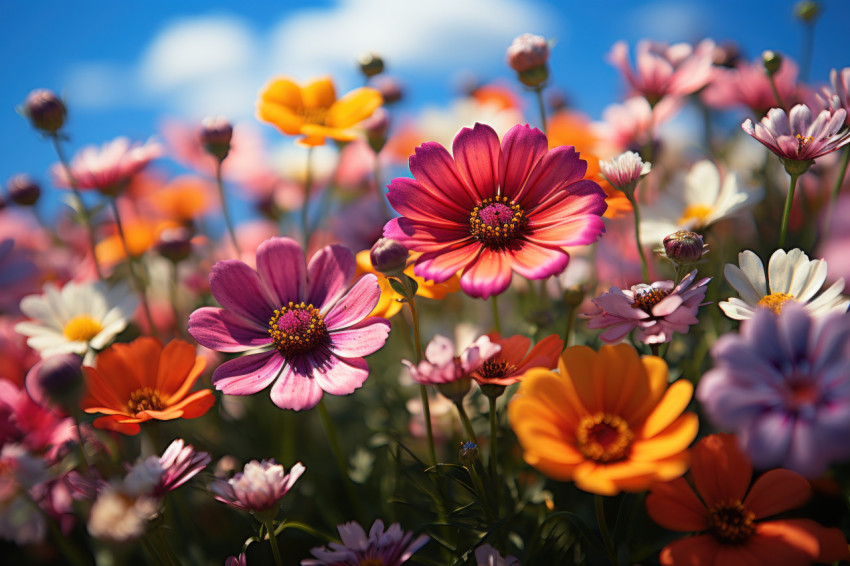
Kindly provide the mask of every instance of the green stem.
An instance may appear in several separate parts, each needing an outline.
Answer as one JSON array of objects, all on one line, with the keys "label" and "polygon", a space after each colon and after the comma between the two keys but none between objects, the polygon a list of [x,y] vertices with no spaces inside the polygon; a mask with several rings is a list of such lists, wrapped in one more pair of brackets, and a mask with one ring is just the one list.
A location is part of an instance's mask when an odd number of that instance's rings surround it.
[{"label": "green stem", "polygon": [[238,258],[241,257],[241,250],[237,240],[236,234],[227,208],[222,173],[222,168],[223,160],[217,158],[215,172],[217,188],[218,190],[225,223]]},{"label": "green stem", "polygon": [[542,93],[543,89],[542,85],[539,85],[533,89],[535,90],[540,116],[541,124],[541,128],[544,134],[547,135],[547,118],[546,113],[545,104]]},{"label": "green stem", "polygon": [[178,339],[183,337],[183,328],[181,322],[182,318],[178,304],[179,288],[178,263],[175,261],[171,261],[171,273],[169,289],[170,300],[174,318],[175,335]]},{"label": "green stem", "polygon": [[425,423],[429,454],[429,462],[432,466],[436,466],[437,460],[434,439],[432,427],[431,418],[429,399],[426,387],[425,385],[420,384],[420,395],[423,411],[423,416]]},{"label": "green stem", "polygon": [[265,520],[264,523],[267,532],[274,557],[275,563],[278,566],[283,566],[283,564],[277,540],[275,529],[274,529],[272,520]]},{"label": "green stem", "polygon": [[347,462],[342,449],[332,421],[323,399],[321,399],[317,405],[319,414],[335,459],[337,466],[347,490],[350,501],[355,508],[358,516],[361,519],[365,517],[365,513],[362,502],[358,496],[353,482],[348,472]]},{"label": "green stem", "polygon": [[[417,366],[424,356],[421,341],[419,318],[418,311],[415,300],[415,294],[407,284],[407,279],[404,277],[399,278],[404,284],[407,291],[407,303],[411,314],[413,337]],[[429,399],[425,385],[420,385],[420,394],[428,444],[430,463],[433,467],[437,463],[436,452],[431,419],[430,404]]]},{"label": "green stem", "polygon": [[86,455],[80,421],[78,413],[79,409],[75,407],[71,412],[75,427],[76,432],[78,439],[78,450],[81,462],[80,464],[84,474],[88,472],[89,466]]},{"label": "green stem", "polygon": [[491,305],[492,309],[493,325],[495,331],[501,336],[501,327],[498,306],[497,301],[498,295],[495,294],[491,296]]},{"label": "green stem", "polygon": [[[89,566],[90,562],[77,547],[70,542],[70,539],[65,537],[52,517],[45,516],[46,521],[51,535],[60,551],[68,563],[74,566]],[[32,505],[37,505],[33,501]]]},{"label": "green stem", "polygon": [[788,224],[790,216],[791,208],[797,181],[800,175],[798,174],[790,174],[790,187],[787,195],[783,212],[779,243],[779,248],[784,249],[787,233]]},{"label": "green stem", "polygon": [[179,559],[176,555],[165,537],[161,527],[157,527],[151,534],[151,540],[158,553],[163,560],[163,562],[169,566],[181,566],[181,563]]},{"label": "green stem", "polygon": [[833,214],[840,192],[850,159],[850,145],[843,147],[840,163],[831,195],[827,216],[822,233],[826,236],[828,236]]},{"label": "green stem", "polygon": [[462,423],[464,427],[465,431],[467,435],[471,441],[476,442],[476,436],[470,419],[463,406],[463,401],[458,399],[455,403]]},{"label": "green stem", "polygon": [[97,275],[100,280],[104,279],[96,252],[96,237],[90,213],[84,202],[76,181],[73,176],[69,163],[59,142],[59,137],[56,133],[51,136],[56,153],[65,172],[72,190],[78,202],[80,209],[80,213],[87,228],[92,255]]},{"label": "green stem", "polygon": [[488,397],[489,405],[490,442],[490,454],[488,464],[491,477],[495,485],[498,485],[497,480],[498,429],[498,423],[496,401],[498,400],[494,397]]},{"label": "green stem", "polygon": [[616,566],[618,564],[616,551],[613,544],[607,522],[605,517],[603,496],[596,494],[594,496],[595,510],[597,522],[605,549],[612,564]]},{"label": "green stem", "polygon": [[567,322],[564,335],[562,352],[568,347],[571,339],[576,318],[577,312],[577,308],[571,305],[567,305]]},{"label": "green stem", "polygon": [[319,531],[306,524],[294,521],[284,520],[286,521],[281,522],[275,530],[275,535],[279,534],[288,528],[293,528],[311,535],[326,542],[333,542],[336,538],[320,531]]},{"label": "green stem", "polygon": [[634,217],[635,236],[637,248],[641,262],[642,275],[644,283],[649,283],[649,276],[646,258],[640,239],[640,219],[639,206],[633,192],[625,192],[626,195],[633,207]]},{"label": "green stem", "polygon": [[776,100],[779,106],[780,107],[787,110],[786,106],[782,99],[775,82],[774,75],[768,72],[767,73],[771,89]]},{"label": "green stem", "polygon": [[152,335],[157,336],[158,332],[153,319],[147,299],[144,286],[136,270],[136,258],[132,255],[128,246],[117,204],[117,199],[113,197],[109,199],[115,218],[116,224],[127,260],[130,273],[132,279],[140,298],[144,313]]},{"label": "green stem", "polygon": [[313,147],[309,147],[307,151],[306,168],[304,184],[304,191],[303,202],[301,212],[301,221],[304,239],[303,244],[305,252],[308,246],[311,233],[309,225],[309,203],[312,187],[312,163]]}]

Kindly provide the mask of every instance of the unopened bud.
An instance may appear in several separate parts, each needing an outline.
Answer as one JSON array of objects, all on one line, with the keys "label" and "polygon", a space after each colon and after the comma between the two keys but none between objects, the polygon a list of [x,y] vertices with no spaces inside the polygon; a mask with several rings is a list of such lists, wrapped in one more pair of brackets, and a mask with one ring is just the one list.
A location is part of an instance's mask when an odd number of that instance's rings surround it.
[{"label": "unopened bud", "polygon": [[479,451],[478,446],[475,442],[469,441],[463,442],[459,451],[458,459],[463,466],[469,467],[473,466],[479,457]]},{"label": "unopened bud", "polygon": [[807,0],[796,3],[794,10],[795,16],[806,24],[811,24],[820,14],[820,3],[815,1]]},{"label": "unopened bud", "polygon": [[763,64],[766,71],[769,76],[773,76],[781,67],[783,59],[780,54],[770,50],[767,50],[762,53]]},{"label": "unopened bud", "polygon": [[388,238],[380,238],[373,246],[370,251],[370,260],[374,268],[380,272],[387,275],[398,275],[405,268],[408,257],[408,251],[406,247],[396,240]]},{"label": "unopened bud", "polygon": [[677,263],[686,265],[695,263],[699,261],[705,253],[706,249],[702,236],[694,232],[682,230],[666,236],[663,240],[664,251],[666,256],[671,260]]},{"label": "unopened bud", "polygon": [[25,174],[20,174],[11,178],[7,184],[7,190],[11,201],[20,206],[34,206],[39,199],[41,192],[39,185],[29,176]]},{"label": "unopened bud", "polygon": [[67,113],[65,105],[62,101],[53,91],[46,89],[38,89],[31,92],[27,97],[25,102],[24,111],[27,116],[35,128],[49,134],[54,134],[62,127]]},{"label": "unopened bud", "polygon": [[402,100],[404,93],[401,83],[395,78],[384,75],[373,77],[369,82],[369,86],[378,90],[381,94],[385,104],[392,104]]},{"label": "unopened bud", "polygon": [[506,54],[508,63],[513,69],[519,73],[530,71],[541,67],[545,67],[549,56],[549,47],[548,43],[544,37],[537,35],[527,33],[521,35],[516,38],[508,49]]},{"label": "unopened bud", "polygon": [[372,149],[376,154],[380,152],[386,143],[390,126],[390,114],[385,108],[381,107],[374,111],[372,115],[361,122],[361,126],[365,131],[367,141]]},{"label": "unopened bud", "polygon": [[200,142],[206,151],[221,161],[225,159],[229,153],[233,130],[232,125],[225,117],[208,117],[203,120],[199,132],[199,138]]},{"label": "unopened bud", "polygon": [[61,407],[71,410],[75,408],[83,391],[82,357],[72,353],[67,353],[50,356],[39,363],[35,376],[35,383],[28,382],[28,390],[36,389],[34,391],[30,391],[31,395],[52,402]]},{"label": "unopened bud", "polygon": [[190,231],[184,227],[175,227],[164,229],[160,234],[156,245],[156,249],[159,254],[172,262],[177,263],[184,260],[190,255],[192,250],[191,235]]},{"label": "unopened bud", "polygon": [[384,69],[384,61],[379,55],[373,52],[365,52],[360,55],[357,60],[361,71],[366,77],[371,77],[382,73]]}]

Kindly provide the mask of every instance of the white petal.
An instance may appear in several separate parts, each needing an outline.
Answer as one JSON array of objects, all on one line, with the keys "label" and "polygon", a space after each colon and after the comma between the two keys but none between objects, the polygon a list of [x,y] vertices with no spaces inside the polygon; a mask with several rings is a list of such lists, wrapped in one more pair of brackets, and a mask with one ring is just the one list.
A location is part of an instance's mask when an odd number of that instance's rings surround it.
[{"label": "white petal", "polygon": [[765,294],[759,292],[753,283],[750,277],[738,267],[732,264],[725,264],[724,273],[726,279],[732,287],[736,290],[743,300],[752,305],[757,304]]}]

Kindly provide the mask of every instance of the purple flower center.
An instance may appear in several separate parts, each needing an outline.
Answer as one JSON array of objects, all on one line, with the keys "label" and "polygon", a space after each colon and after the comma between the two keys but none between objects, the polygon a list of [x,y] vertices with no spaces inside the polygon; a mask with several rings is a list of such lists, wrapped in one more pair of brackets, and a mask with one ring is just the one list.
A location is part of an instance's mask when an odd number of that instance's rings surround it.
[{"label": "purple flower center", "polygon": [[490,250],[499,251],[513,247],[524,231],[527,224],[523,209],[515,202],[504,196],[498,196],[486,199],[470,212],[470,235]]},{"label": "purple flower center", "polygon": [[289,357],[310,352],[321,346],[329,344],[329,335],[323,317],[312,304],[288,302],[288,305],[276,310],[269,321],[269,333],[275,346],[284,357]]}]

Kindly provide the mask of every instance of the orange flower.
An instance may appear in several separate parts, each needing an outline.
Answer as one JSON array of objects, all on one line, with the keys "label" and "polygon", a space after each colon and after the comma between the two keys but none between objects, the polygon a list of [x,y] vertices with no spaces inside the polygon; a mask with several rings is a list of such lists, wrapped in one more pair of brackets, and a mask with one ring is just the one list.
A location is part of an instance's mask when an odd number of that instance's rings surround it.
[{"label": "orange flower", "polygon": [[[128,250],[133,257],[139,257],[155,245],[161,232],[167,228],[178,226],[176,222],[150,219],[143,217],[137,217],[125,222],[123,226]],[[125,248],[116,227],[114,233],[105,237],[96,245],[95,250],[100,265],[109,266],[117,264],[126,259]]]},{"label": "orange flower", "polygon": [[650,356],[639,357],[632,345],[620,344],[615,346],[603,346],[598,353],[585,346],[570,347],[560,356],[559,373],[535,368],[525,374],[517,394],[508,406],[509,420],[523,448],[525,461],[546,475],[557,480],[572,480],[583,490],[603,495],[613,495],[621,491],[643,491],[656,481],[667,481],[681,475],[687,470],[689,455],[687,448],[697,434],[698,424],[695,413],[683,413],[693,394],[693,385],[682,379],[669,386],[667,364],[660,357]]},{"label": "orange flower", "polygon": [[497,333],[487,334],[492,343],[502,346],[500,352],[483,363],[472,375],[478,384],[507,386],[520,381],[524,373],[533,368],[539,368],[552,369],[557,365],[559,356],[563,348],[563,341],[556,335],[551,335],[541,340],[529,351],[531,340],[524,336],[520,335],[504,338]]},{"label": "orange flower", "polygon": [[165,186],[151,193],[147,198],[156,211],[168,219],[181,223],[189,222],[203,215],[211,208],[216,189],[212,183],[200,177],[192,175],[183,175],[175,178]]},{"label": "orange flower", "polygon": [[850,559],[847,542],[838,528],[826,528],[811,520],[790,518],[767,521],[760,520],[802,506],[811,496],[811,486],[801,475],[786,469],[774,469],[765,473],[750,487],[753,470],[750,462],[740,449],[734,436],[726,434],[715,434],[702,439],[694,448],[690,474],[693,487],[682,477],[670,482],[653,486],[646,502],[648,513],[655,522],[668,529],[680,532],[705,532],[672,543],[661,550],[660,559],[663,565],[756,565],[760,564],[807,565],[814,561],[830,563]]},{"label": "orange flower", "polygon": [[[389,319],[399,312],[403,305],[397,299],[402,297],[393,290],[387,277],[374,269],[370,259],[370,250],[365,250],[357,253],[356,258],[357,266],[356,277],[365,273],[374,273],[378,278],[378,282],[381,292],[379,301],[369,316],[375,316]],[[457,292],[460,288],[459,284],[460,278],[456,275],[441,284],[414,275],[414,268],[412,264],[405,269],[405,273],[417,282],[418,286],[416,295],[421,297],[440,300],[444,298],[447,294]],[[422,254],[411,253],[410,257],[414,259]]]},{"label": "orange flower", "polygon": [[81,405],[85,413],[101,413],[106,415],[95,420],[94,424],[97,428],[113,430],[130,435],[139,434],[140,428],[139,423],[151,420],[171,420],[179,418],[196,418],[205,414],[214,403],[212,390],[206,389],[189,394],[190,390],[206,366],[206,359],[195,355],[195,349],[191,344],[178,340],[171,341],[164,347],[159,340],[149,337],[142,337],[126,344],[115,344],[96,356],[95,367],[84,367],[85,377],[88,393]]},{"label": "orange flower", "polygon": [[324,145],[326,137],[341,141],[352,141],[357,137],[351,128],[372,114],[383,102],[380,92],[374,88],[364,87],[358,88],[337,99],[333,82],[327,77],[317,79],[302,87],[289,79],[280,77],[274,79],[266,85],[260,93],[257,103],[257,119],[275,125],[285,135],[304,135],[298,144],[312,146]]}]

